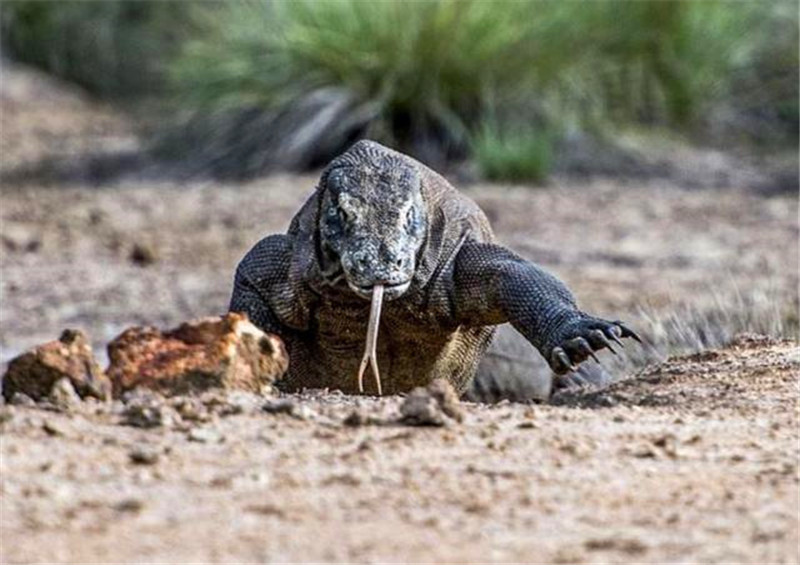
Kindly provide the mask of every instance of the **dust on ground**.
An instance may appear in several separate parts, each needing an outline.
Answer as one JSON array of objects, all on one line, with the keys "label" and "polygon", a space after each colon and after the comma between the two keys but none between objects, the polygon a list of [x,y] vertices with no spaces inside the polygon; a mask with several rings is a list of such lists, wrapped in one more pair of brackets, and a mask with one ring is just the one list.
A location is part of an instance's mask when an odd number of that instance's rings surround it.
[{"label": "dust on ground", "polygon": [[572,396],[558,406],[464,404],[464,422],[435,428],[408,427],[397,422],[401,398],[359,398],[323,391],[246,404],[224,399],[178,407],[186,417],[177,426],[143,429],[124,424],[124,404],[89,404],[67,413],[11,406],[2,409],[2,549],[6,562],[175,561],[216,561],[573,562],[578,561],[791,563],[798,561],[798,441],[797,384],[800,354],[794,342],[745,337],[730,348],[673,360],[648,371],[642,379],[617,383],[602,393],[604,400]]},{"label": "dust on ground", "polygon": [[[263,400],[229,409],[207,407],[177,426],[142,429],[120,424],[125,406],[85,404],[69,413],[17,406],[2,408],[0,553],[3,561],[282,561],[301,560],[438,561],[701,561],[798,562],[797,343],[742,340],[729,349],[702,353],[646,369],[641,378],[598,393],[559,396],[560,406],[465,405],[465,422],[432,429],[370,423],[370,417],[390,423],[402,400],[346,397],[332,392],[285,396],[293,408],[262,411]],[[282,230],[315,185],[315,175],[282,175],[245,183],[129,178],[98,186],[76,180],[65,184],[3,183],[0,213],[0,361],[59,335],[66,326],[87,329],[99,354],[105,343],[131,324],[170,325],[226,310],[235,264],[259,237]],[[625,319],[646,332],[655,318],[685,301],[698,309],[725,307],[744,297],[779,317],[796,316],[798,277],[797,197],[789,193],[768,195],[751,190],[749,176],[730,174],[721,186],[701,189],[675,178],[626,179],[557,177],[546,187],[475,184],[463,188],[488,212],[500,240],[565,279],[584,308],[608,317]],[[2,83],[3,166],[21,166],[98,147],[126,148],[135,142],[129,123],[77,95],[35,80],[27,91],[4,75]],[[99,112],[98,131],[87,125]]]}]

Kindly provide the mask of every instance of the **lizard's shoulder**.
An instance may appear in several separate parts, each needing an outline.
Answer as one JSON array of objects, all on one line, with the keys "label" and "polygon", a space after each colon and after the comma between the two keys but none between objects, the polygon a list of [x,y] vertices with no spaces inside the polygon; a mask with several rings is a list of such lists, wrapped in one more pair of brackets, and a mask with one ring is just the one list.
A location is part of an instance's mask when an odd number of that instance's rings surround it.
[{"label": "lizard's shoulder", "polygon": [[489,221],[485,214],[475,201],[467,195],[457,189],[446,179],[438,173],[423,165],[423,187],[435,230],[441,230],[443,236],[458,239],[471,239],[479,241],[493,241],[493,235]]}]

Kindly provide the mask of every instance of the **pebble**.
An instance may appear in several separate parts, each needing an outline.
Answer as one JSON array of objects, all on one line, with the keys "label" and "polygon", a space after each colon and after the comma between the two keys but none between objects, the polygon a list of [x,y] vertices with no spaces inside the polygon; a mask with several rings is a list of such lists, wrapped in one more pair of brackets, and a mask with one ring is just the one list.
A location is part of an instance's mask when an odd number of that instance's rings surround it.
[{"label": "pebble", "polygon": [[74,388],[71,381],[65,377],[58,380],[53,384],[49,395],[49,399],[59,410],[70,411],[81,405],[81,400]]},{"label": "pebble", "polygon": [[446,422],[444,414],[435,399],[425,393],[424,389],[418,388],[411,392],[406,398],[401,406],[401,417],[402,422],[409,425],[422,426],[444,426]]},{"label": "pebble", "polygon": [[32,398],[26,394],[19,392],[15,392],[9,403],[15,406],[30,407],[34,407],[36,404]]},{"label": "pebble", "polygon": [[296,403],[291,400],[286,399],[280,400],[270,401],[262,405],[262,411],[271,414],[285,414],[292,415],[296,409]]},{"label": "pebble", "polygon": [[214,430],[207,428],[193,428],[188,431],[187,438],[190,441],[201,443],[218,443],[223,441],[224,437]]},{"label": "pebble", "polygon": [[358,427],[366,425],[368,423],[368,419],[366,415],[362,412],[357,410],[353,410],[343,421],[343,425],[350,427]]},{"label": "pebble", "polygon": [[289,415],[299,420],[305,420],[312,419],[317,415],[312,409],[305,405],[300,405],[292,400],[285,399],[266,402],[262,407],[262,411],[271,414],[284,414]]},{"label": "pebble", "polygon": [[53,436],[63,436],[64,432],[62,428],[55,423],[50,421],[44,421],[42,424],[42,428],[48,435]]},{"label": "pebble", "polygon": [[457,395],[451,385],[443,379],[437,379],[426,387],[418,387],[410,392],[400,407],[401,417],[401,422],[408,425],[423,426],[445,426],[451,420],[462,422],[464,417],[463,410]]},{"label": "pebble", "polygon": [[154,247],[148,244],[137,242],[132,246],[129,256],[130,261],[138,266],[145,267],[154,263],[159,259]]},{"label": "pebble", "polygon": [[160,455],[159,451],[155,448],[144,446],[137,446],[131,450],[128,454],[129,459],[132,463],[140,465],[154,465],[159,461]]},{"label": "pebble", "polygon": [[146,399],[139,400],[137,399],[126,406],[123,412],[122,424],[142,428],[170,427],[178,422],[178,417],[172,409],[158,402],[153,402]]},{"label": "pebble", "polygon": [[212,415],[207,409],[205,405],[199,400],[194,398],[185,397],[183,398],[179,398],[173,405],[183,420],[197,422],[206,422],[212,419]]},{"label": "pebble", "polygon": [[114,505],[115,510],[122,512],[140,512],[144,508],[144,504],[141,500],[133,498],[128,498],[130,499],[125,499]]},{"label": "pebble", "polygon": [[517,428],[522,429],[539,429],[540,425],[537,423],[533,421],[528,420],[520,423],[517,426]]}]

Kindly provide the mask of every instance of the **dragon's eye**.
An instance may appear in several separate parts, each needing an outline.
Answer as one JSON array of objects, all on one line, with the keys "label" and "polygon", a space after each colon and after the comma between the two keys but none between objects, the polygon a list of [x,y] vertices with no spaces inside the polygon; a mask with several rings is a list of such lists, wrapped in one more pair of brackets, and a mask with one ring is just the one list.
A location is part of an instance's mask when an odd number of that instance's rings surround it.
[{"label": "dragon's eye", "polygon": [[341,170],[336,169],[330,172],[327,179],[327,184],[337,189],[341,188],[343,184],[345,176]]},{"label": "dragon's eye", "polygon": [[342,207],[338,208],[338,216],[342,223],[347,224],[349,221],[350,216],[349,215]]}]

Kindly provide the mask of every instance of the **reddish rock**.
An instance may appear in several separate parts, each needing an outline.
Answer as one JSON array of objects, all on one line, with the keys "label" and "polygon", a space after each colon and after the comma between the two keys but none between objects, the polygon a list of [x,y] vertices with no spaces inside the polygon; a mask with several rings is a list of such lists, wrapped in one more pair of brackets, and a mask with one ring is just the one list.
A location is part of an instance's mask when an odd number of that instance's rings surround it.
[{"label": "reddish rock", "polygon": [[128,329],[108,345],[110,364],[107,372],[112,382],[115,396],[137,387],[143,387],[169,394],[177,394],[214,388],[239,389],[258,393],[283,375],[288,367],[288,356],[281,340],[277,336],[265,333],[252,324],[244,314],[230,313],[224,316],[207,318],[185,323],[171,331],[163,332],[151,327],[135,327]]},{"label": "reddish rock", "polygon": [[87,336],[82,331],[69,329],[64,331],[58,340],[40,345],[10,361],[2,383],[3,395],[6,400],[12,399],[16,393],[23,394],[35,400],[43,400],[49,396],[54,384],[62,379],[67,379],[80,397],[92,396],[101,399],[107,399],[111,391],[110,382],[94,358]]}]

